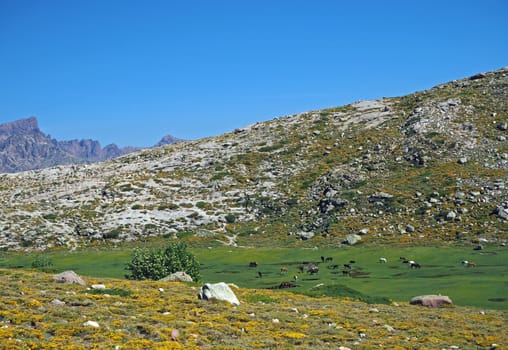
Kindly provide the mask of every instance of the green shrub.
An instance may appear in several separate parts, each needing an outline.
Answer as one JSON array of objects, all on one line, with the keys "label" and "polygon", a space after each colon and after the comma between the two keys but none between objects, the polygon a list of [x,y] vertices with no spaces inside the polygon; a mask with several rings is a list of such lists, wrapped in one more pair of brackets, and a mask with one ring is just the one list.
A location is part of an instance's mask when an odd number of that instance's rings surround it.
[{"label": "green shrub", "polygon": [[147,279],[158,280],[172,273],[180,271],[184,271],[196,281],[200,279],[199,264],[193,255],[187,251],[186,243],[178,242],[169,244],[166,248],[160,249],[138,248],[134,249],[131,260],[125,268],[130,271],[130,275],[125,275],[129,279],[142,280]]},{"label": "green shrub", "polygon": [[226,222],[229,223],[234,223],[236,220],[236,216],[233,214],[227,214],[225,217]]},{"label": "green shrub", "polygon": [[116,228],[108,232],[104,233],[103,234],[103,238],[106,239],[114,239],[118,238],[121,232],[121,228]]}]

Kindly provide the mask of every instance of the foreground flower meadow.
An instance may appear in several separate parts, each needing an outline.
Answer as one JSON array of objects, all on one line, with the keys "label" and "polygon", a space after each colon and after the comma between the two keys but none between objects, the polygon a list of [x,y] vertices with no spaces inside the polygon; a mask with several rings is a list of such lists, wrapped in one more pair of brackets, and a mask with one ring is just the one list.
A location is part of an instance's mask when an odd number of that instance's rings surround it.
[{"label": "foreground flower meadow", "polygon": [[409,305],[407,301],[399,301],[390,305],[377,305],[337,298],[312,298],[283,291],[261,290],[233,288],[241,303],[238,307],[219,301],[204,301],[197,298],[198,284],[85,278],[87,284],[103,284],[107,289],[95,290],[76,284],[62,284],[54,282],[51,274],[18,270],[0,270],[0,349],[213,349],[290,349],[294,348],[333,349],[480,349],[502,348],[508,344],[508,337],[504,330],[507,323],[507,312],[454,306],[438,309]]}]

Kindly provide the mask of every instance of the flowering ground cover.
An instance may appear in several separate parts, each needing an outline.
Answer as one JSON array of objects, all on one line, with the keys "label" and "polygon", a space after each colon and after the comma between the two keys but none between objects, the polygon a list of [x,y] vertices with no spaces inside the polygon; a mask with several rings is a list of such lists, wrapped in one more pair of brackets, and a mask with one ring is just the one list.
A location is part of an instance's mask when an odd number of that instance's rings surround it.
[{"label": "flowering ground cover", "polygon": [[398,349],[418,348],[425,349],[482,349],[497,344],[502,348],[508,341],[506,333],[501,331],[506,325],[506,312],[469,307],[454,306],[438,309],[410,305],[406,302],[386,304],[370,304],[343,298],[314,298],[292,293],[257,289],[232,288],[242,304],[236,307],[225,302],[197,300],[197,284],[191,284],[84,277],[87,284],[100,283],[108,288],[102,293],[93,292],[87,287],[74,284],[68,285],[54,282],[51,274],[23,270],[1,269],[0,274],[2,288],[0,292],[0,339],[2,349],[193,349],[278,348],[282,349],[299,348],[324,349],[346,347],[353,349],[370,349],[375,348]]}]

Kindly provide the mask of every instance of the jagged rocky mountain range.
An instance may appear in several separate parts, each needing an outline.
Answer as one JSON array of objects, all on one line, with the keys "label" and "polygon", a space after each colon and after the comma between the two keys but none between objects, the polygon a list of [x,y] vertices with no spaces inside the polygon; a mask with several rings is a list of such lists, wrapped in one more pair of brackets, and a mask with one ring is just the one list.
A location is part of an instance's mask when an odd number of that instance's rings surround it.
[{"label": "jagged rocky mountain range", "polygon": [[240,128],[226,134],[139,151],[100,163],[56,167],[0,176],[0,194],[5,203],[0,209],[0,248],[10,250],[44,249],[61,246],[71,248],[83,245],[136,240],[158,235],[212,239],[234,245],[273,245],[276,240],[288,246],[306,243],[336,246],[361,243],[436,244],[451,242],[467,244],[505,244],[508,239],[508,134],[508,68],[438,85],[431,89],[400,97],[357,102],[344,106],[286,116]]},{"label": "jagged rocky mountain range", "polygon": [[[31,117],[7,123],[0,124],[0,173],[8,173],[45,168],[58,165],[89,163],[103,161],[141,150],[141,147],[129,147],[119,148],[116,144],[111,144],[102,148],[99,142],[92,139],[63,141],[58,141],[43,133],[39,128],[36,117]],[[158,147],[163,145],[183,141],[167,134],[153,147]]]}]

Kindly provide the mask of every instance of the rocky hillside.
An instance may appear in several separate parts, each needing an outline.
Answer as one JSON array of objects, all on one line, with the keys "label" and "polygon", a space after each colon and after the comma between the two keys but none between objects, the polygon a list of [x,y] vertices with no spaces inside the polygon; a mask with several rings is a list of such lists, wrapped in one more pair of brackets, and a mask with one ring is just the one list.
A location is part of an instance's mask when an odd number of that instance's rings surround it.
[{"label": "rocky hillside", "polygon": [[423,244],[454,241],[476,244],[500,244],[508,240],[508,141],[508,68],[440,85],[428,90],[401,97],[359,102],[344,106],[292,115],[248,126],[220,136],[145,150],[102,163],[56,167],[48,169],[0,176],[0,195],[5,201],[0,210],[0,246],[4,249],[42,249],[54,246],[74,247],[85,244],[135,240],[154,235],[209,236],[229,244],[274,244],[276,239],[286,245],[306,243],[332,245],[378,242]]},{"label": "rocky hillside", "polygon": [[[99,142],[90,139],[82,140],[58,141],[43,133],[39,128],[36,117],[31,117],[0,125],[0,173],[10,173],[28,170],[40,169],[58,165],[89,163],[107,160],[140,150],[140,147],[131,147],[119,148],[116,144],[111,144],[102,148]],[[163,138],[156,146],[164,145],[182,141],[169,135]]]}]

